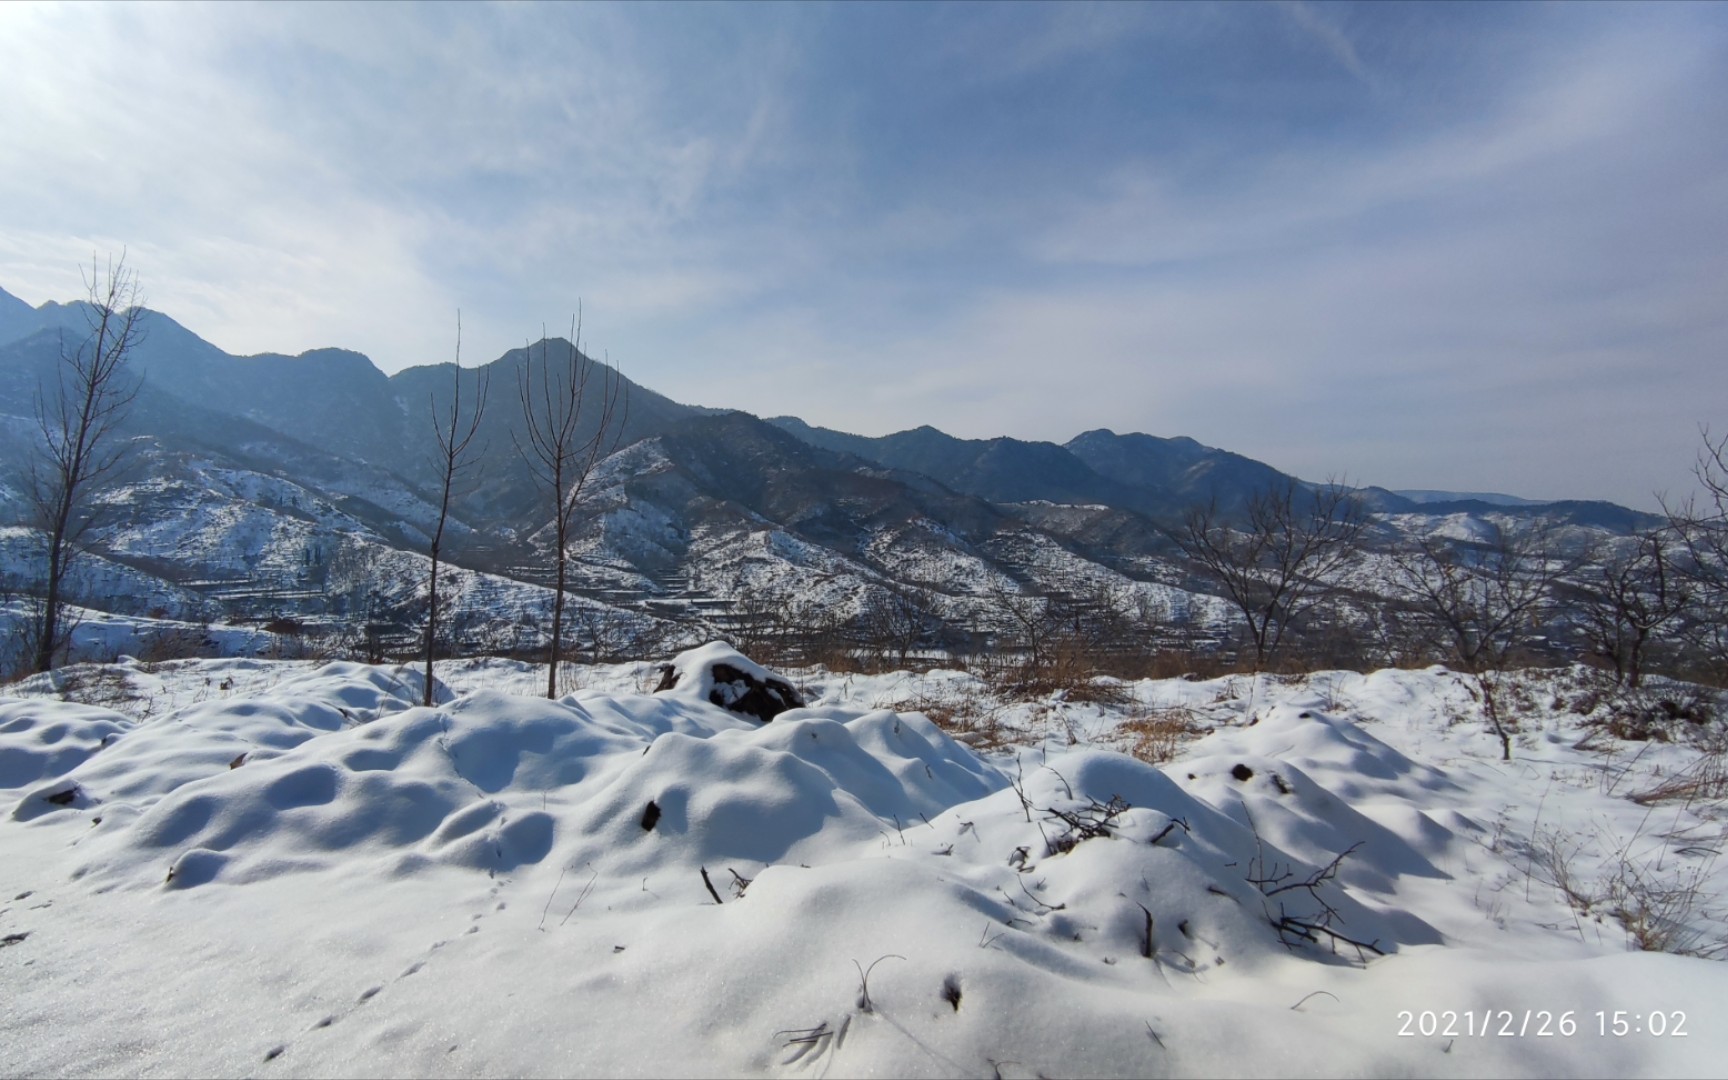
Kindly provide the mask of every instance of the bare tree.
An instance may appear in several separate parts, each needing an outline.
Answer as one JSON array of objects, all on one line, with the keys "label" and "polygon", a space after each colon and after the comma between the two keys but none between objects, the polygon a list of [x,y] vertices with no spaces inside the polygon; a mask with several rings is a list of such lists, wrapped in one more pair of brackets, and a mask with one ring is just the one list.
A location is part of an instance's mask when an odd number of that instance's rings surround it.
[{"label": "bare tree", "polygon": [[1569,568],[1556,557],[1551,530],[1542,523],[1516,528],[1491,525],[1491,536],[1480,544],[1456,544],[1434,537],[1425,537],[1394,559],[1400,589],[1425,617],[1429,642],[1457,669],[1475,679],[1491,727],[1501,744],[1503,760],[1510,761],[1512,724],[1502,714],[1498,692],[1502,675],[1518,651],[1529,646],[1540,630],[1551,603],[1555,584],[1567,575]]},{"label": "bare tree", "polygon": [[905,669],[912,653],[935,632],[939,622],[927,591],[919,586],[889,582],[871,595],[861,618],[860,632],[866,647],[879,665]]},{"label": "bare tree", "polygon": [[1251,497],[1240,525],[1226,521],[1214,503],[1191,509],[1174,538],[1183,551],[1219,586],[1245,619],[1255,650],[1255,671],[1262,669],[1275,654],[1290,627],[1308,611],[1337,592],[1342,574],[1359,556],[1368,519],[1362,504],[1342,481],[1331,481],[1312,489],[1290,479]]},{"label": "bare tree", "polygon": [[1126,590],[1115,591],[1122,621],[1126,625],[1128,634],[1146,650],[1150,651],[1161,636],[1170,633],[1177,619],[1168,599],[1130,585]]},{"label": "bare tree", "polygon": [[1089,581],[1064,575],[1034,585],[1012,588],[1002,580],[993,581],[987,589],[992,619],[1002,644],[1012,654],[1008,672],[1022,690],[1041,692],[1058,689],[1083,692],[1112,662],[1117,662],[1137,645],[1134,618],[1134,595],[1130,589],[1107,581]]},{"label": "bare tree", "polygon": [[1691,607],[1692,589],[1675,564],[1673,535],[1659,529],[1633,537],[1631,545],[1602,555],[1594,571],[1583,576],[1578,588],[1585,637],[1593,653],[1613,663],[1616,682],[1635,690],[1641,685],[1645,655],[1653,634],[1682,616]]},{"label": "bare tree", "polygon": [[1671,526],[1685,548],[1685,558],[1679,569],[1690,584],[1694,605],[1688,630],[1695,646],[1703,650],[1713,678],[1728,682],[1728,434],[1713,439],[1707,427],[1701,431],[1702,445],[1694,470],[1703,490],[1703,502],[1691,497],[1674,509],[1664,505]]},{"label": "bare tree", "polygon": [[336,545],[328,560],[325,591],[331,610],[344,618],[345,628],[335,636],[334,646],[343,658],[373,664],[384,663],[388,635],[394,637],[402,605],[400,598],[409,592],[408,582],[392,570],[388,547],[355,534],[350,534]]},{"label": "bare tree", "polygon": [[555,577],[552,624],[548,654],[547,697],[557,698],[557,669],[562,650],[563,614],[569,567],[568,545],[587,484],[599,463],[619,445],[628,412],[624,378],[608,364],[597,363],[581,352],[581,316],[577,311],[568,344],[543,337],[536,347],[530,347],[518,374],[519,399],[524,419],[524,433],[515,446],[552,502],[553,554]]},{"label": "bare tree", "polygon": [[71,637],[65,618],[65,587],[68,570],[86,532],[96,520],[90,495],[120,465],[126,445],[117,441],[115,428],[124,418],[140,384],[127,373],[127,356],[142,339],[142,310],[136,274],[127,269],[123,252],[118,261],[110,258],[105,269],[94,260],[86,278],[88,334],[69,350],[63,336],[54,387],[39,389],[35,411],[43,439],[41,454],[31,467],[27,486],[36,525],[46,545],[46,569],[42,610],[33,635],[34,671],[50,671]]},{"label": "bare tree", "polygon": [[1016,679],[1026,683],[1042,683],[1053,664],[1054,640],[1061,625],[1061,615],[1050,597],[1030,587],[1023,587],[1003,578],[993,578],[986,587],[994,623],[1003,645],[1018,656],[1014,665]]},{"label": "bare tree", "polygon": [[649,631],[642,625],[649,620],[636,617],[629,612],[613,607],[597,604],[578,604],[568,613],[588,643],[591,662],[602,663],[627,659],[633,644],[649,636]]},{"label": "bare tree", "polygon": [[440,410],[435,400],[428,400],[438,452],[434,460],[440,475],[440,497],[438,518],[429,543],[428,614],[425,635],[425,672],[423,705],[433,706],[433,667],[439,623],[439,572],[442,545],[453,497],[467,485],[484,449],[473,446],[485,410],[489,387],[489,372],[483,368],[477,373],[477,390],[472,407],[465,413],[462,403],[461,322],[458,312],[456,353],[451,396],[447,410]]},{"label": "bare tree", "polygon": [[1049,604],[1046,614],[1052,628],[1048,648],[1050,666],[1057,681],[1072,689],[1084,688],[1092,679],[1108,670],[1119,669],[1124,657],[1139,652],[1139,630],[1134,623],[1135,597],[1131,586],[1100,579],[1087,580],[1077,575],[1059,575],[1049,592]]},{"label": "bare tree", "polygon": [[788,615],[793,598],[772,586],[748,579],[741,572],[731,592],[729,610],[724,614],[722,627],[726,640],[738,651],[761,663],[773,665],[783,662],[786,640],[792,629]]},{"label": "bare tree", "polygon": [[724,617],[724,633],[735,648],[759,662],[771,665],[806,664],[840,659],[848,654],[841,617],[830,604],[824,603],[819,593],[808,591],[802,593],[746,578],[741,573],[733,589],[730,609]]}]

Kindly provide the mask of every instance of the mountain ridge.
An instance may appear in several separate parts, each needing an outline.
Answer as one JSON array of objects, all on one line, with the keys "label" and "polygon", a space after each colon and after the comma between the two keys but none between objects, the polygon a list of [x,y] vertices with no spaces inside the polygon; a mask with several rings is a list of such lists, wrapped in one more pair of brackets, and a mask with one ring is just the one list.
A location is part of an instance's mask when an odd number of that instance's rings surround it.
[{"label": "mountain ridge", "polygon": [[[964,440],[927,424],[876,438],[817,427],[790,415],[763,418],[810,443],[897,468],[923,473],[953,488],[996,501],[1099,502],[1170,520],[1185,506],[1218,498],[1224,510],[1240,508],[1246,490],[1286,481],[1289,476],[1271,465],[1185,437],[1091,428],[1062,443],[1003,436]],[[296,427],[359,452],[396,471],[409,471],[392,450],[412,438],[411,425],[385,420],[359,406],[411,413],[453,365],[447,361],[409,367],[387,375],[363,353],[329,345],[293,355],[270,352],[242,356],[224,352],[161,312],[145,308],[143,342],[135,352],[140,368],[168,372],[197,390],[177,396],[223,407],[292,435]],[[1397,491],[1367,486],[1378,508],[1386,512],[1427,512],[1430,507],[1480,503],[1504,510],[1603,503],[1607,500],[1534,500],[1505,494],[1430,490]],[[0,288],[0,347],[46,328],[78,329],[85,301],[47,302],[35,308]],[[631,402],[646,404],[652,417],[625,434],[641,437],[680,417],[723,410],[677,402],[628,379]],[[273,408],[255,398],[293,402],[292,387],[281,384],[308,377],[332,383],[344,392],[341,401],[327,398],[314,409]],[[462,371],[516,372],[524,350],[516,347],[487,363]],[[570,343],[556,336],[546,340],[563,349]],[[316,417],[333,421],[321,429]]]},{"label": "mountain ridge", "polygon": [[[1226,514],[1239,512],[1257,490],[1302,482],[1263,462],[1181,437],[1093,428],[1062,444],[1013,438],[961,439],[926,425],[875,438],[819,428],[800,420],[682,404],[599,366],[628,393],[613,453],[600,464],[574,544],[577,589],[599,607],[708,617],[752,596],[773,595],[783,611],[814,595],[831,611],[856,619],[914,591],[958,624],[988,626],[1005,594],[1029,589],[1073,594],[1132,593],[1154,609],[1224,619],[1223,610],[1186,568],[1173,540],[1188,507],[1215,504]],[[548,555],[547,496],[523,458],[519,380],[529,364],[570,360],[575,346],[559,337],[512,349],[481,366],[428,363],[387,375],[361,353],[337,348],[233,357],[160,312],[145,311],[144,336],[132,357],[143,384],[124,430],[173,481],[131,475],[111,494],[116,520],[95,532],[95,554],[160,578],[155,593],[212,588],[232,615],[351,613],[366,600],[365,574],[389,574],[368,587],[389,609],[410,620],[438,489],[430,417],[447,406],[457,380],[470,407],[488,384],[490,401],[478,433],[477,471],[454,499],[444,558],[474,581],[465,616],[493,639],[520,643],[529,633]],[[29,306],[0,296],[0,414],[12,415],[0,431],[7,457],[21,466],[30,456],[36,389],[60,360],[63,334],[83,325],[78,304]],[[1385,535],[1446,527],[1450,518],[1552,516],[1574,527],[1616,535],[1647,524],[1647,516],[1607,503],[1493,504],[1465,499],[1417,502],[1383,489],[1360,489]],[[23,520],[22,478],[0,474],[0,514]],[[26,582],[31,569],[0,550],[0,573]],[[590,414],[577,438],[594,433]]]}]

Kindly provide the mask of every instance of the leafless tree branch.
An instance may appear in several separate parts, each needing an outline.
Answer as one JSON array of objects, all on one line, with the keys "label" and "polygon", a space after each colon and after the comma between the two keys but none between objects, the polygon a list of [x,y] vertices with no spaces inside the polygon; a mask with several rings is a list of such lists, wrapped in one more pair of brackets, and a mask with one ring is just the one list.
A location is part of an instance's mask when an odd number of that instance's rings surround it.
[{"label": "leafless tree branch", "polygon": [[435,461],[440,477],[439,512],[429,545],[428,614],[425,636],[425,672],[423,705],[433,706],[433,666],[440,616],[439,575],[442,547],[453,497],[469,485],[485,447],[474,447],[485,411],[489,390],[489,371],[483,367],[477,374],[477,390],[472,407],[465,412],[462,402],[461,319],[458,311],[455,364],[453,369],[451,398],[447,409],[441,410],[429,394],[429,412],[438,449]]},{"label": "leafless tree branch", "polygon": [[581,352],[581,307],[571,324],[571,339],[563,349],[543,335],[537,346],[531,346],[518,373],[518,396],[524,419],[523,434],[516,447],[552,503],[553,551],[555,578],[552,627],[548,655],[547,697],[556,698],[558,661],[561,655],[565,600],[569,569],[568,543],[589,482],[600,462],[619,447],[627,417],[628,403],[623,376],[608,364],[597,363]]},{"label": "leafless tree branch", "polygon": [[1368,518],[1360,501],[1343,480],[1332,480],[1311,489],[1292,479],[1256,494],[1249,502],[1242,522],[1227,522],[1215,502],[1192,508],[1173,537],[1188,557],[1217,584],[1246,621],[1255,650],[1256,671],[1271,661],[1292,625],[1315,606],[1335,594],[1341,575],[1359,556]]},{"label": "leafless tree branch", "polygon": [[44,607],[34,640],[34,671],[50,671],[69,640],[70,628],[65,619],[65,584],[69,565],[96,517],[90,495],[118,468],[127,446],[116,439],[116,429],[126,415],[141,385],[127,371],[128,354],[143,340],[142,305],[136,274],[126,267],[124,251],[117,261],[111,257],[105,268],[94,258],[86,281],[88,334],[71,348],[63,337],[53,390],[39,387],[35,411],[42,438],[40,457],[32,464],[27,486],[36,525],[43,535],[46,551]]}]

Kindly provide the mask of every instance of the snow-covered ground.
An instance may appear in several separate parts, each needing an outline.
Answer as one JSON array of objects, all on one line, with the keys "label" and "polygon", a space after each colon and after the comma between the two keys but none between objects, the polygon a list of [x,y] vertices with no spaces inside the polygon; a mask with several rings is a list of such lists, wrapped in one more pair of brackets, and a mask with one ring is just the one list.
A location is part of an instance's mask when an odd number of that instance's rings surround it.
[{"label": "snow-covered ground", "polygon": [[880,1075],[935,1076],[1177,1075],[1720,1076],[1728,1053],[1728,967],[1708,958],[1639,949],[1640,943],[1717,956],[1725,945],[1722,793],[1705,725],[1673,722],[1674,742],[1620,742],[1594,726],[1608,708],[1581,672],[1529,673],[1506,691],[1522,726],[1506,765],[1464,681],[1443,670],[1114,684],[1101,703],[1005,700],[963,672],[866,676],[789,672],[813,704],[760,725],[709,704],[700,686],[655,694],[652,664],[572,669],[567,697],[533,698],[544,670],[499,660],[440,664],[437,708],[420,708],[421,677],[409,668],[226,659],[80,666],[4,688],[0,711],[0,1075]]}]

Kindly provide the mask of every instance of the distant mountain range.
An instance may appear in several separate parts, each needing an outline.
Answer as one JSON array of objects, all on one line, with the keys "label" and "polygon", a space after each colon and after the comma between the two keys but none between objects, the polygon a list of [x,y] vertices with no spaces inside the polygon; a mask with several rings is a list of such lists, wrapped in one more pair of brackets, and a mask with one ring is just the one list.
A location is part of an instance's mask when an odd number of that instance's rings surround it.
[{"label": "distant mountain range", "polygon": [[[616,453],[602,466],[580,537],[581,586],[596,611],[695,616],[750,594],[801,595],[853,614],[897,589],[920,588],[958,618],[980,610],[994,589],[1108,586],[1137,590],[1172,612],[1217,616],[1221,608],[1182,567],[1166,530],[1196,503],[1238,511],[1254,493],[1290,479],[1273,466],[1186,438],[1092,430],[1061,444],[1012,439],[962,440],[928,426],[875,438],[682,403],[626,382],[629,408]],[[90,601],[177,610],[317,613],[358,595],[347,580],[386,579],[369,589],[401,612],[413,608],[420,554],[435,513],[430,409],[447,402],[455,373],[447,363],[385,375],[362,354],[340,349],[243,357],[228,355],[160,313],[148,312],[131,363],[142,384],[124,431],[138,446],[132,471],[107,498],[115,511],[94,545],[113,595]],[[544,604],[543,548],[549,511],[516,447],[524,439],[516,383],[529,352],[517,349],[460,376],[467,402],[488,379],[491,393],[481,432],[483,480],[458,500],[454,560],[470,572],[479,622],[532,637],[534,612]],[[18,467],[32,454],[38,387],[52,376],[62,345],[86,332],[84,304],[30,306],[0,290],[0,452]],[[1366,488],[1361,493],[1387,530],[1425,531],[1457,516],[1542,515],[1574,528],[1620,533],[1652,523],[1650,516],[1600,502],[1539,503],[1501,495]],[[21,471],[0,472],[0,519],[23,520]],[[28,578],[20,533],[0,538],[0,571]],[[533,347],[568,352],[570,343],[556,339]]]}]

